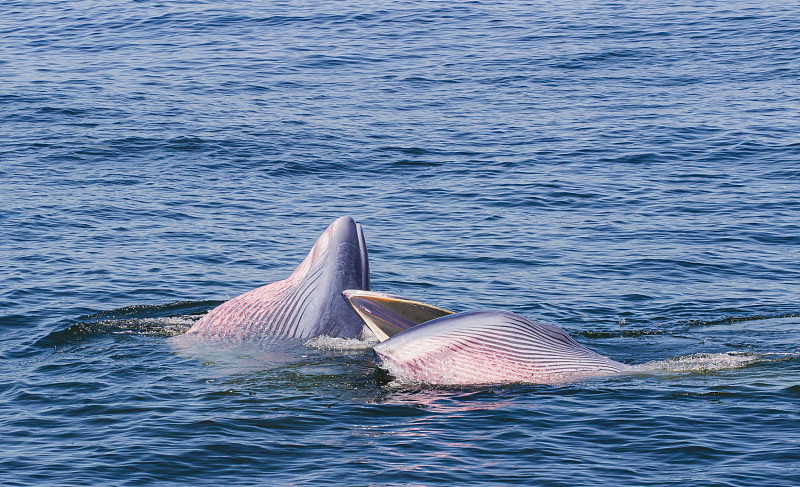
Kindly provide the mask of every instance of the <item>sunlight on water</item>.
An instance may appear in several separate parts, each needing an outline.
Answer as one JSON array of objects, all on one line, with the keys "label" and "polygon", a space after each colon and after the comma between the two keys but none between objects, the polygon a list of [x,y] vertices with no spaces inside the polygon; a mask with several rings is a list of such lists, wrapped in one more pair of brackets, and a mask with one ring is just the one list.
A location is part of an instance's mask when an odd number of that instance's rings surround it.
[{"label": "sunlight on water", "polygon": [[308,350],[297,340],[276,338],[271,341],[254,343],[250,342],[232,342],[218,339],[184,335],[170,337],[169,343],[174,352],[182,357],[193,359],[215,370],[217,375],[235,375],[255,371],[279,368],[289,364],[302,362],[308,357]]}]

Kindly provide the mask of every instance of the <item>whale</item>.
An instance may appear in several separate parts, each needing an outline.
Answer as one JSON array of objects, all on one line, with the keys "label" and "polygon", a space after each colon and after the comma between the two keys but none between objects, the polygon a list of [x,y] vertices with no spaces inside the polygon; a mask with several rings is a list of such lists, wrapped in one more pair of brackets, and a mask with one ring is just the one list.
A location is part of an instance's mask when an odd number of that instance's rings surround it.
[{"label": "whale", "polygon": [[354,339],[363,338],[367,330],[378,341],[373,347],[375,364],[397,378],[439,385],[493,384],[515,382],[552,384],[631,371],[631,366],[609,359],[579,344],[559,327],[531,321],[524,317],[507,311],[483,310],[458,313],[437,306],[398,296],[371,291],[368,256],[362,227],[350,217],[341,217],[334,221],[319,237],[306,257],[287,278],[254,289],[221,304],[196,321],[183,336],[220,339],[234,343],[273,342],[276,338],[306,340],[324,335],[329,337]]},{"label": "whale", "polygon": [[306,257],[287,278],[253,289],[223,303],[210,311],[191,326],[185,335],[222,339],[233,342],[256,342],[269,340],[278,337],[304,340],[323,335],[345,338],[359,338],[364,328],[363,321],[342,296],[342,292],[349,289],[365,291],[370,289],[368,256],[362,227],[350,217],[345,216],[337,219],[321,234]]},{"label": "whale", "polygon": [[467,385],[511,383],[556,384],[629,372],[633,367],[601,355],[579,344],[562,329],[556,326],[532,321],[520,315],[508,311],[482,310],[455,313],[432,305],[393,295],[361,290],[346,290],[343,295],[380,342],[373,347],[375,364],[396,378],[438,385]]}]

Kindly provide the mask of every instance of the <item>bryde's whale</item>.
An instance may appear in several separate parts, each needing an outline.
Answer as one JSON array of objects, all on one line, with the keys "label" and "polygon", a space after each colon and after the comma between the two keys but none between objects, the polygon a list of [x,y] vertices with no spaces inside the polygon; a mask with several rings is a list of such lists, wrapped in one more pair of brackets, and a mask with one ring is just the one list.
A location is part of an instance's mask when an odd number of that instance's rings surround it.
[{"label": "bryde's whale", "polygon": [[233,341],[254,341],[277,337],[306,339],[322,335],[346,338],[358,338],[364,326],[362,321],[342,297],[342,292],[348,289],[369,290],[370,286],[367,250],[361,226],[349,217],[341,217],[334,221],[320,236],[307,256],[288,278],[251,290],[228,301],[211,310],[188,330],[187,335],[221,338]]},{"label": "bryde's whale", "polygon": [[359,338],[366,326],[380,341],[373,347],[376,364],[396,377],[443,385],[521,382],[534,383],[557,383],[589,377],[614,374],[630,370],[630,366],[606,358],[580,345],[558,327],[534,322],[513,313],[500,311],[477,311],[457,313],[418,301],[370,291],[369,264],[362,228],[351,217],[341,217],[332,223],[321,235],[307,256],[288,278],[251,290],[212,309],[189,329],[185,335],[223,339],[227,341],[256,343],[274,338],[295,338],[303,340],[323,335],[337,338]]},{"label": "bryde's whale", "polygon": [[368,291],[348,290],[343,293],[350,304],[380,341],[373,349],[377,365],[395,377],[443,385],[521,382],[547,384],[615,374],[631,370],[629,366],[600,355],[575,342],[565,331],[556,326],[534,322],[513,313],[502,311],[473,311],[454,314],[441,308],[401,297]]}]

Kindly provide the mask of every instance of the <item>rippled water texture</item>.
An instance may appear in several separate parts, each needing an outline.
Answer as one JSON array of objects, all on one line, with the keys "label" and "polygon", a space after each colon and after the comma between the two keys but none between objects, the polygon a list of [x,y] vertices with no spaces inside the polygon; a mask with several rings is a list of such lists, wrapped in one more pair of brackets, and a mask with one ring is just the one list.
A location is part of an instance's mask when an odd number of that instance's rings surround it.
[{"label": "rippled water texture", "polygon": [[[787,486],[800,484],[800,135],[800,9],[796,2],[534,2],[175,2],[3,1],[0,13],[0,485],[56,485],[621,485]],[[638,365],[634,374],[563,384],[440,388],[400,382],[375,368],[369,343],[328,340],[258,346],[186,343],[182,333],[205,311],[244,291],[288,276],[330,221],[349,214],[364,225],[374,288],[458,311],[491,307],[561,326],[581,344],[621,362]]]}]

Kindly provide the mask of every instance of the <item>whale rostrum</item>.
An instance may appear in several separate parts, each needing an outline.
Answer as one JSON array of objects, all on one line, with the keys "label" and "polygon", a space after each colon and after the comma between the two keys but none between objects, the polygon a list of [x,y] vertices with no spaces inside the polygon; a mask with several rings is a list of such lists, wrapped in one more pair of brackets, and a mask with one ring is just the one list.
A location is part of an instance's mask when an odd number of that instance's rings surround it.
[{"label": "whale rostrum", "polygon": [[307,256],[288,278],[259,287],[238,296],[214,308],[199,320],[188,330],[187,335],[221,338],[233,341],[253,341],[279,337],[306,339],[322,335],[346,338],[358,338],[364,326],[362,321],[342,297],[342,292],[347,289],[368,290],[370,285],[367,250],[361,225],[349,217],[341,217],[334,221],[320,236]]}]

